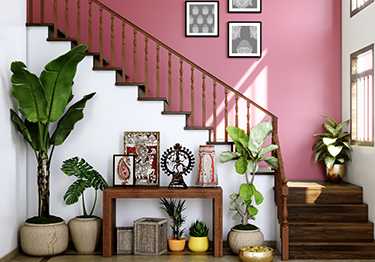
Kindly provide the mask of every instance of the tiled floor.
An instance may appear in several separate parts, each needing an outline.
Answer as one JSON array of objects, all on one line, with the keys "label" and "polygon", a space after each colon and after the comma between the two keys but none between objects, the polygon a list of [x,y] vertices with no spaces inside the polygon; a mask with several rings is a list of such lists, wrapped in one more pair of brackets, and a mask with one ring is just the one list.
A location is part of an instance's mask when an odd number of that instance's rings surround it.
[{"label": "tiled floor", "polygon": [[[238,256],[231,254],[229,248],[224,248],[224,256],[221,258],[215,258],[209,250],[207,254],[198,254],[192,253],[187,250],[180,253],[176,253],[168,252],[160,257],[146,256],[122,255],[115,255],[110,258],[103,258],[101,251],[94,254],[86,255],[80,255],[72,248],[70,248],[62,254],[51,257],[33,257],[27,256],[21,253],[10,262],[121,262],[125,261],[128,262],[157,262],[161,261],[182,262],[240,262],[240,258]],[[288,260],[291,262],[331,262],[364,262],[375,261],[372,259],[370,260]],[[280,255],[277,254],[272,262],[280,262],[281,260]]]}]

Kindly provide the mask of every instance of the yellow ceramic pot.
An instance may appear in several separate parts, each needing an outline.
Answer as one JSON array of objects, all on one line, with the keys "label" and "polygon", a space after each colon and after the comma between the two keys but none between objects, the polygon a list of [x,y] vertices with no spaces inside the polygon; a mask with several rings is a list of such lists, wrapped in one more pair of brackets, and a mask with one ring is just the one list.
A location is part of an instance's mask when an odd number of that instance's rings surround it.
[{"label": "yellow ceramic pot", "polygon": [[185,247],[186,241],[186,239],[184,238],[180,238],[180,240],[175,239],[172,237],[170,238],[168,238],[168,246],[171,251],[180,252],[178,251],[183,251]]},{"label": "yellow ceramic pot", "polygon": [[195,252],[205,252],[208,250],[209,246],[209,241],[207,236],[203,237],[194,237],[190,236],[188,243],[188,248],[189,246],[190,251]]}]

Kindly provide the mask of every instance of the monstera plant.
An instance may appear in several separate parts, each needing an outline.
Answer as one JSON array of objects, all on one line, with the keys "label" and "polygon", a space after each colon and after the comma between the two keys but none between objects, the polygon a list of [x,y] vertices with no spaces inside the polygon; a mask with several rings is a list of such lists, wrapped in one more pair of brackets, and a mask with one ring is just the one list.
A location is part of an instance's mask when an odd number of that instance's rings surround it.
[{"label": "monstera plant", "polygon": [[[13,73],[11,77],[12,86],[11,95],[18,101],[18,110],[24,118],[24,121],[14,110],[10,109],[11,117],[18,130],[24,137],[34,151],[37,162],[38,173],[37,178],[39,201],[39,207],[37,220],[45,220],[45,218],[51,218],[49,208],[49,186],[50,166],[52,157],[55,147],[61,145],[66,139],[73,129],[75,124],[84,117],[83,112],[87,101],[93,97],[95,93],[87,94],[80,100],[73,104],[67,109],[69,102],[73,99],[72,87],[78,64],[84,58],[83,54],[88,47],[84,45],[80,45],[53,60],[47,64],[39,77],[27,70],[27,66],[22,61],[15,61],[11,63],[11,70]],[[58,121],[57,124],[51,125],[51,123]],[[34,223],[41,223],[35,220]]]},{"label": "monstera plant", "polygon": [[255,175],[259,168],[259,162],[265,162],[270,167],[274,169],[278,169],[278,159],[272,156],[266,156],[266,155],[279,147],[276,145],[272,144],[262,147],[272,132],[272,124],[268,121],[264,121],[252,128],[248,137],[245,131],[239,128],[231,126],[227,127],[226,130],[235,144],[236,152],[229,151],[225,151],[221,153],[219,160],[222,164],[233,159],[237,159],[235,164],[236,172],[241,175],[244,175],[245,182],[240,185],[238,193],[234,193],[230,195],[231,203],[230,209],[236,212],[231,219],[236,220],[239,214],[242,218],[242,225],[245,227],[248,223],[248,219],[255,219],[255,217],[258,213],[258,209],[255,207],[254,202],[258,205],[262,203],[264,199],[262,195],[256,188],[254,184]]}]

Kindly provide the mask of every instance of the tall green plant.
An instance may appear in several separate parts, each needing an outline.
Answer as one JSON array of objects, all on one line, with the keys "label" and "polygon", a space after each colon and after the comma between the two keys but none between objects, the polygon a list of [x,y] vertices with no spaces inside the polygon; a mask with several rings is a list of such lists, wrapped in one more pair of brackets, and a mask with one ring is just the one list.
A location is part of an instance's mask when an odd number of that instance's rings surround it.
[{"label": "tall green plant", "polygon": [[[12,85],[11,94],[18,102],[18,110],[24,118],[24,121],[14,110],[10,109],[11,117],[12,121],[16,124],[17,130],[22,134],[33,150],[37,159],[38,169],[38,179],[37,177],[39,200],[39,204],[38,217],[49,217],[49,172],[50,164],[55,147],[62,144],[73,129],[75,124],[83,118],[83,111],[87,101],[93,97],[95,93],[87,94],[80,100],[72,105],[66,110],[67,106],[73,97],[72,88],[73,82],[79,62],[83,60],[87,46],[80,45],[53,60],[47,64],[39,77],[27,70],[27,66],[22,61],[15,61],[11,63],[11,69],[12,73],[11,80]],[[50,124],[58,120],[57,124],[52,128]]]},{"label": "tall green plant", "polygon": [[346,132],[341,132],[342,128],[348,124],[349,120],[347,120],[339,124],[338,124],[332,119],[326,116],[322,115],[321,116],[330,122],[328,123],[324,123],[323,126],[327,133],[318,133],[313,135],[320,137],[315,143],[313,147],[313,151],[315,151],[315,156],[314,158],[315,162],[320,161],[324,163],[328,169],[331,169],[334,164],[342,164],[346,161],[351,160],[350,153],[352,149],[350,142],[350,133]]},{"label": "tall green plant", "polygon": [[172,221],[172,225],[170,225],[172,229],[174,239],[180,240],[185,230],[181,228],[182,224],[186,222],[186,215],[181,214],[186,209],[185,204],[186,200],[183,200],[183,202],[180,198],[178,201],[175,199],[169,199],[161,198],[160,200],[160,204],[162,204],[162,209],[167,213],[169,217]]},{"label": "tall green plant", "polygon": [[243,226],[247,225],[249,219],[255,219],[255,217],[258,213],[258,209],[252,204],[260,205],[264,199],[262,193],[255,189],[254,182],[255,175],[259,168],[259,163],[264,162],[273,169],[278,169],[278,159],[272,156],[267,156],[265,155],[277,149],[278,145],[271,144],[263,147],[263,145],[272,132],[272,125],[270,121],[265,121],[251,128],[249,136],[240,128],[230,126],[226,128],[226,130],[235,144],[236,152],[228,151],[222,152],[219,158],[220,163],[224,163],[234,159],[237,159],[235,163],[236,172],[245,176],[246,182],[240,185],[238,193],[234,193],[230,195],[230,210],[236,211],[232,218],[233,220],[237,219],[239,214],[242,218],[242,224]]},{"label": "tall green plant", "polygon": [[[103,191],[108,185],[107,183],[100,173],[96,170],[82,158],[80,160],[77,156],[64,161],[61,170],[68,176],[76,176],[77,180],[70,185],[63,198],[67,205],[70,205],[78,202],[80,196],[82,196],[83,217],[91,217],[95,208],[96,203],[97,199],[97,191],[99,190]],[[84,191],[88,188],[92,187],[95,191],[95,196],[93,204],[90,213],[87,213],[85,204]]]}]

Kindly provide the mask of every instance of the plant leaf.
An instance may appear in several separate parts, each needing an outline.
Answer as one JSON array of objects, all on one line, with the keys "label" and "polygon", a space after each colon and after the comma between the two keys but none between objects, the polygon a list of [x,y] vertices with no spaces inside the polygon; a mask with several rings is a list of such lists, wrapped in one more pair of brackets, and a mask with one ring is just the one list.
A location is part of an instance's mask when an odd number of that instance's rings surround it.
[{"label": "plant leaf", "polygon": [[244,174],[246,171],[248,167],[248,162],[246,158],[242,156],[236,161],[235,165],[236,171],[236,172],[240,174]]},{"label": "plant leaf", "polygon": [[251,159],[249,159],[248,162],[248,169],[250,173],[254,174],[258,171],[259,167],[259,161]]},{"label": "plant leaf", "polygon": [[315,143],[313,147],[313,150],[316,150],[322,147],[324,144],[322,139],[318,139]]},{"label": "plant leaf", "polygon": [[55,131],[53,135],[52,136],[50,143],[56,145],[61,145],[69,135],[72,130],[74,129],[74,125],[80,120],[84,118],[83,111],[84,109],[87,101],[92,98],[95,94],[96,93],[92,93],[90,94],[85,96],[70,107],[64,116],[60,119],[58,123]]},{"label": "plant leaf", "polygon": [[329,145],[334,144],[337,140],[339,138],[335,137],[337,138],[322,138],[323,143],[328,146]]},{"label": "plant leaf", "polygon": [[244,150],[244,146],[248,146],[246,145],[247,144],[243,145],[243,141],[245,141],[249,139],[245,131],[239,128],[231,126],[229,126],[225,128],[227,132],[230,136],[235,144],[237,152],[241,152],[240,153]]},{"label": "plant leaf", "polygon": [[338,132],[335,128],[330,125],[326,123],[324,123],[324,127],[328,133],[329,133],[334,137],[338,137],[340,133],[341,132]]},{"label": "plant leaf", "polygon": [[221,153],[219,157],[219,161],[222,163],[225,163],[231,160],[240,156],[241,155],[237,152],[227,151],[225,151]]},{"label": "plant leaf", "polygon": [[18,102],[19,110],[24,117],[29,121],[34,123],[37,122],[41,122],[45,123],[47,120],[46,107],[47,109],[47,101],[45,92],[37,76],[26,69],[26,66],[23,62],[17,61],[11,63],[11,70],[13,74],[11,78],[12,85],[11,94]]},{"label": "plant leaf", "polygon": [[236,220],[238,216],[238,212],[237,212],[232,216],[232,220]]},{"label": "plant leaf", "polygon": [[251,205],[252,206],[248,206],[248,210],[250,215],[252,216],[256,216],[258,213],[258,209],[255,207]]},{"label": "plant leaf", "polygon": [[349,120],[347,120],[343,122],[336,127],[336,130],[339,131],[347,124],[348,124]]},{"label": "plant leaf", "polygon": [[334,166],[335,160],[337,158],[329,156],[328,156],[327,155],[324,159],[325,164],[328,169],[332,168],[333,164]]},{"label": "plant leaf", "polygon": [[272,125],[270,121],[264,121],[259,124],[253,127],[252,128],[250,132],[249,139],[248,147],[252,154],[254,156],[258,155],[262,146],[267,139],[270,135],[272,131]]},{"label": "plant leaf", "polygon": [[85,189],[91,187],[91,183],[88,180],[84,180],[80,179],[71,184],[63,197],[63,198],[67,205],[70,205],[75,203],[78,202],[79,198],[83,193]]},{"label": "plant leaf", "polygon": [[278,161],[278,159],[272,156],[270,156],[262,159],[267,165],[273,169],[275,169],[275,170],[279,168]]},{"label": "plant leaf", "polygon": [[18,131],[23,135],[25,139],[30,145],[34,150],[37,150],[37,146],[35,142],[34,142],[30,133],[30,132],[25,124],[22,120],[18,115],[19,114],[15,113],[11,108],[10,110],[11,114],[11,118],[12,120],[15,124]]},{"label": "plant leaf", "polygon": [[334,128],[336,128],[337,124],[334,120],[326,116],[322,115],[320,115],[329,121]]},{"label": "plant leaf", "polygon": [[342,151],[343,146],[341,144],[340,146],[328,145],[327,150],[328,148],[328,152],[332,155],[330,156],[335,157]]},{"label": "plant leaf", "polygon": [[240,196],[244,201],[248,201],[249,200],[253,197],[255,189],[254,185],[250,184],[248,184],[244,183],[240,185],[240,189],[239,192]]},{"label": "plant leaf", "polygon": [[263,202],[264,198],[262,194],[257,190],[255,190],[254,196],[256,204],[259,205]]},{"label": "plant leaf", "polygon": [[271,145],[268,145],[262,148],[260,152],[258,157],[261,158],[266,154],[275,150],[278,149],[278,146],[274,144],[269,144]]},{"label": "plant leaf", "polygon": [[230,206],[229,209],[232,210],[237,210],[235,206]]}]

